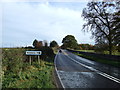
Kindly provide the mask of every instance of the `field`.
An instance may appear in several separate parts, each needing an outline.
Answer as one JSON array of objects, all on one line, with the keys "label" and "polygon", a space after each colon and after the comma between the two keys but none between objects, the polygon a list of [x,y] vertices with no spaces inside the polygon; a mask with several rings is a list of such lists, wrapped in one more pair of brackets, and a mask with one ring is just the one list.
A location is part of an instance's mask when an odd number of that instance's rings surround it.
[{"label": "field", "polygon": [[28,59],[25,54],[26,49],[18,48],[20,49],[14,48],[16,49],[10,48],[6,49],[2,49],[2,70],[0,74],[2,75],[0,75],[2,78],[2,88],[54,88],[56,87],[53,80],[53,72],[54,68],[53,59],[49,58],[46,59],[52,59],[50,60],[49,61],[49,62],[46,60],[41,60],[40,58],[40,63],[38,63],[37,57],[33,57],[32,60],[33,58],[32,64],[30,64]]}]

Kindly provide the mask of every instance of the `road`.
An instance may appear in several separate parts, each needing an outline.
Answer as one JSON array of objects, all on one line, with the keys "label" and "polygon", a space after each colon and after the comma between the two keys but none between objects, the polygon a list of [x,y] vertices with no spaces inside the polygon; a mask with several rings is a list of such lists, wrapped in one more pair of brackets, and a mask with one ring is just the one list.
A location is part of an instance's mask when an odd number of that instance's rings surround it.
[{"label": "road", "polygon": [[58,54],[56,56],[55,61],[55,65],[57,72],[58,76],[63,87],[64,88],[119,88],[120,90],[120,68],[118,68],[111,66],[103,64],[80,57],[66,50],[62,50],[62,52],[58,52]]}]

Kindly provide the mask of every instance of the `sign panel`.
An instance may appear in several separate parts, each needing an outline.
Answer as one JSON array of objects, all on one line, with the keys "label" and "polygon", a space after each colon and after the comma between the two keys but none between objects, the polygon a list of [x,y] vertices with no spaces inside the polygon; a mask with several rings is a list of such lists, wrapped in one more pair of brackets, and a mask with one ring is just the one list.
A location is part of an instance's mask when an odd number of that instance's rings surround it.
[{"label": "sign panel", "polygon": [[43,53],[40,51],[26,51],[26,55],[41,55]]}]

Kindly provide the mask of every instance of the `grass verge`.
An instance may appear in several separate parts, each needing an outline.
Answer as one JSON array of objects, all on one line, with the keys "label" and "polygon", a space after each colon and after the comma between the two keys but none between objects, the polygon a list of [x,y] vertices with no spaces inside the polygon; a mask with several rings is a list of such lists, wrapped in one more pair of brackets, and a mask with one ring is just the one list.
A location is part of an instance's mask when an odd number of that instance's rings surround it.
[{"label": "grass verge", "polygon": [[97,56],[90,56],[82,54],[74,53],[75,54],[84,58],[88,59],[99,62],[105,64],[112,65],[113,66],[120,67],[120,62],[106,59],[95,57]]},{"label": "grass verge", "polygon": [[[95,50],[78,50],[76,51],[87,52],[97,53],[99,52],[95,52]],[[112,52],[112,55],[120,55],[120,52],[116,51]],[[101,52],[104,54],[109,54],[109,51],[103,51],[105,52]]]},{"label": "grass verge", "polygon": [[30,64],[26,55],[25,54],[26,49],[18,48],[20,49],[14,48],[6,48],[8,49],[3,49],[2,56],[2,70],[0,72],[0,79],[2,76],[2,86],[3,90],[5,88],[56,88],[56,87],[53,80],[53,75],[54,65],[53,60],[54,62],[53,58],[54,59],[53,57],[49,57],[46,55],[47,58],[44,60],[39,60],[41,61],[39,65],[37,58],[36,57],[32,57],[32,64]]},{"label": "grass verge", "polygon": [[36,62],[33,63],[33,65],[27,65],[22,72],[20,72],[17,74],[10,72],[6,72],[4,76],[3,75],[3,79],[2,88],[55,88],[55,87],[54,83],[52,79],[53,63],[48,62],[44,61],[41,61],[41,64],[39,64]]}]

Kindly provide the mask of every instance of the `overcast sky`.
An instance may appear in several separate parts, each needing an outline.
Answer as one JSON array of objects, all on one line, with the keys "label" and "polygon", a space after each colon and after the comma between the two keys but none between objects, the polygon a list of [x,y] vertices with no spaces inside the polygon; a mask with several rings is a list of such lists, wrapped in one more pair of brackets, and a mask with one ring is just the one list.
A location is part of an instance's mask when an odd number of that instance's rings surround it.
[{"label": "overcast sky", "polygon": [[87,2],[7,2],[2,4],[2,27],[3,28],[2,35],[2,45],[3,47],[24,46],[32,45],[34,39],[36,39],[40,41],[43,40],[47,40],[50,44],[50,41],[55,40],[57,41],[59,45],[61,45],[62,39],[67,35],[74,35],[78,43],[85,43],[94,44],[94,40],[92,39],[90,39],[91,34],[89,33],[85,33],[82,31],[81,31],[83,23],[85,22],[81,16],[82,11],[86,6]]}]

